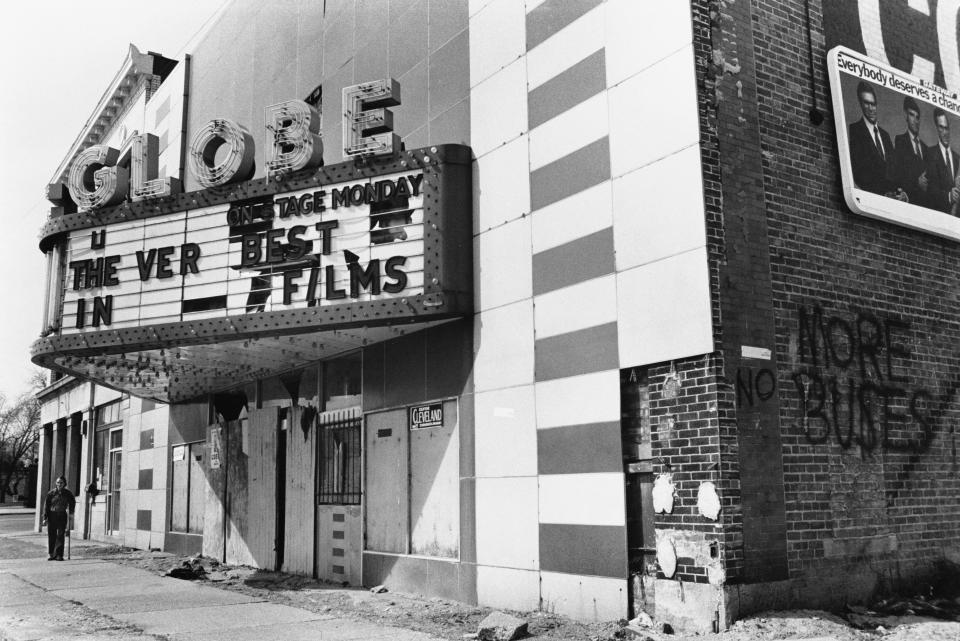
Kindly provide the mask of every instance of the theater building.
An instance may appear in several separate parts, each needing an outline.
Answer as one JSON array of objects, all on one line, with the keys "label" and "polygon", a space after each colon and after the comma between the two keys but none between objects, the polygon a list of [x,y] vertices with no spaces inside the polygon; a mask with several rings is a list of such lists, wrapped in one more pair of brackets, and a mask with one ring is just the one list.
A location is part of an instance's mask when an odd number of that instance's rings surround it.
[{"label": "theater building", "polygon": [[81,495],[77,526],[86,538],[205,555],[225,561],[517,610],[543,609],[582,619],[617,619],[644,610],[680,629],[718,630],[750,610],[791,606],[832,607],[934,577],[957,552],[960,497],[956,455],[960,219],[954,213],[948,129],[960,116],[956,10],[920,2],[670,2],[527,0],[264,3],[234,0],[180,58],[131,50],[51,181],[40,246],[48,261],[44,323],[32,357],[58,377],[42,394],[41,491],[61,472]]}]

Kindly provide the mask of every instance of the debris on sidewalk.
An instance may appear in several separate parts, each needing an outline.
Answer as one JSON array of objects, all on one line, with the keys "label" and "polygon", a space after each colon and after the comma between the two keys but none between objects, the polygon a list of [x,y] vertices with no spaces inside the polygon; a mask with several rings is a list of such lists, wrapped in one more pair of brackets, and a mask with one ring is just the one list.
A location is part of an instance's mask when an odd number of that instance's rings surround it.
[{"label": "debris on sidewalk", "polygon": [[478,627],[478,640],[483,641],[511,641],[527,636],[528,623],[523,620],[499,611],[494,611],[482,620]]},{"label": "debris on sidewalk", "polygon": [[648,628],[653,628],[654,622],[651,616],[645,612],[640,612],[636,617],[628,622],[628,625],[637,627]]},{"label": "debris on sidewalk", "polygon": [[868,607],[852,604],[846,606],[848,611],[845,617],[853,626],[865,630],[891,629],[901,625],[933,620],[960,621],[960,605],[953,600],[942,598],[926,598],[922,594],[909,598],[893,597],[879,600]]},{"label": "debris on sidewalk", "polygon": [[178,566],[172,568],[164,575],[174,578],[186,580],[204,580],[207,576],[207,572],[200,558],[193,557],[185,560]]},{"label": "debris on sidewalk", "polygon": [[385,586],[381,584],[374,587],[370,589],[370,593],[371,592],[375,594],[384,593],[388,591],[388,590]]}]

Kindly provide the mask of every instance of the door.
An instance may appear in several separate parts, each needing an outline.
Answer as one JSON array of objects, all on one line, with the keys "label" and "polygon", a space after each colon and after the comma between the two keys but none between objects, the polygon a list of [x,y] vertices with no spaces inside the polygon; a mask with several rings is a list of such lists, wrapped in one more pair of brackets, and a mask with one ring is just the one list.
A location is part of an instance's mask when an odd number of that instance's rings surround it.
[{"label": "door", "polygon": [[366,419],[364,447],[366,452],[365,475],[365,549],[370,551],[405,554],[409,553],[409,467],[407,413],[405,408],[367,414]]},{"label": "door", "polygon": [[637,367],[621,370],[620,381],[621,405],[621,433],[625,478],[627,548],[630,603],[630,615],[635,616],[642,610],[652,614],[653,600],[653,580],[656,574],[655,553],[656,544],[652,495],[653,482],[651,444],[649,388],[646,369]]},{"label": "door", "polygon": [[121,428],[110,431],[109,439],[110,448],[109,453],[108,475],[109,489],[108,512],[108,533],[119,536],[120,528],[120,497],[122,461],[122,440],[123,432]]}]

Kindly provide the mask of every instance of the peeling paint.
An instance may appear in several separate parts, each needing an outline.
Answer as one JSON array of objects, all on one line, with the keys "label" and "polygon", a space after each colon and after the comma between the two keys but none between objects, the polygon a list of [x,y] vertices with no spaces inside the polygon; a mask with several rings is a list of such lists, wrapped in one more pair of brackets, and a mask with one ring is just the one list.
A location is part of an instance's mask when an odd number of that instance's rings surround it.
[{"label": "peeling paint", "polygon": [[719,498],[716,490],[716,486],[710,481],[702,482],[698,491],[697,505],[699,513],[706,518],[717,521],[721,507]]},{"label": "peeling paint", "polygon": [[670,514],[673,512],[674,500],[676,490],[670,473],[662,473],[657,476],[654,482],[653,492],[653,500],[655,513],[665,513]]},{"label": "peeling paint", "polygon": [[[661,544],[668,541],[676,558],[691,558],[694,566],[706,568],[708,582],[713,585],[722,585],[726,580],[726,574],[720,549],[721,544],[717,541],[708,538],[706,534],[702,532],[689,531],[670,529],[660,529],[656,531],[658,562],[661,548]],[[666,571],[663,576],[667,576]],[[661,572],[663,568],[661,564]]]},{"label": "peeling paint", "polygon": [[672,578],[676,572],[677,562],[677,556],[675,548],[672,542],[669,538],[664,537],[657,543],[657,558],[661,571],[665,577]]}]

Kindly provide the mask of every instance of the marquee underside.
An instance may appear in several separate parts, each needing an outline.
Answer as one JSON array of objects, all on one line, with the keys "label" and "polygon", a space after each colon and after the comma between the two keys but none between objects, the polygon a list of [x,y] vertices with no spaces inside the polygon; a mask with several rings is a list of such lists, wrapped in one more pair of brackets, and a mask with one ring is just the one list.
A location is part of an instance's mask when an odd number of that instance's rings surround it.
[{"label": "marquee underside", "polygon": [[67,352],[51,351],[34,355],[35,363],[140,397],[166,403],[174,403],[234,388],[241,384],[280,374],[312,363],[443,323],[448,320],[434,320],[389,326],[342,328],[301,333],[279,330],[274,334],[195,344],[182,340],[159,340],[152,346],[146,345],[125,347],[121,344],[95,347]]}]

